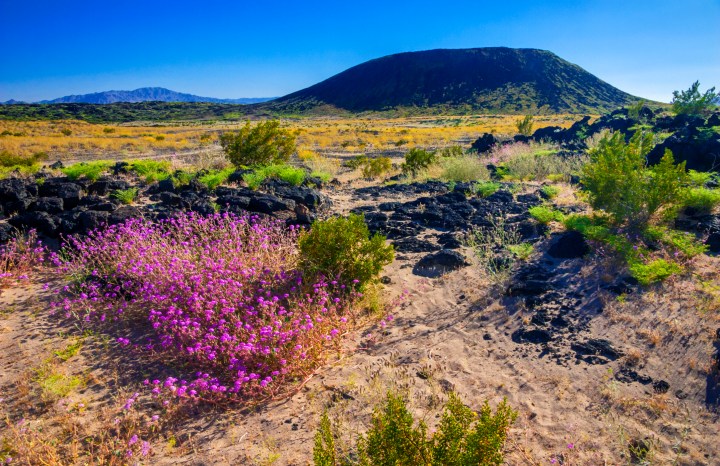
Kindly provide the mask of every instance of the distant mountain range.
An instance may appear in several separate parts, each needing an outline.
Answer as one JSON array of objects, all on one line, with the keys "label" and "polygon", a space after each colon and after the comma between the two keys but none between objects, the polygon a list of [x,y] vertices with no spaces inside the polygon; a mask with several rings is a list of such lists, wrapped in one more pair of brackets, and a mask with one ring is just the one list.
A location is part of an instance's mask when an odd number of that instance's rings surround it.
[{"label": "distant mountain range", "polygon": [[437,109],[466,112],[534,113],[542,110],[557,113],[598,113],[636,102],[637,98],[614,87],[581,68],[546,50],[494,47],[466,49],[444,49],[394,54],[360,64],[315,85],[260,105],[264,108],[282,112],[302,113],[329,107],[355,112],[392,110],[400,108]]},{"label": "distant mountain range", "polygon": [[[49,100],[44,100],[37,103],[44,104],[76,103],[107,104],[122,102],[130,102],[128,103],[157,101],[160,102],[196,102],[219,103],[242,104],[252,104],[265,102],[274,98],[272,97],[226,99],[203,97],[185,93],[182,93],[159,87],[146,87],[129,91],[115,90],[79,95],[71,95]],[[1,104],[20,104],[25,103],[14,100],[10,100]]]}]

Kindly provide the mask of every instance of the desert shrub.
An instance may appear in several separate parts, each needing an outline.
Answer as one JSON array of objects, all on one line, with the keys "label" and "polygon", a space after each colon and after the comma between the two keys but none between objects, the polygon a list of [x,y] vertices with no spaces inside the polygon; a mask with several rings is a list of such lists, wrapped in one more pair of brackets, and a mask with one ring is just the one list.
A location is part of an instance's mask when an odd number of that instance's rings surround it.
[{"label": "desert shrub", "polygon": [[[517,256],[511,251],[512,247],[522,244],[522,239],[516,225],[507,223],[503,216],[489,219],[491,225],[481,228],[473,228],[466,237],[465,244],[472,249],[479,265],[490,279],[495,283],[503,283],[508,279],[513,263],[512,258]],[[508,256],[508,252],[513,256]]]},{"label": "desert shrub", "polygon": [[511,180],[533,180],[542,181],[553,177],[565,179],[572,175],[580,173],[587,159],[584,155],[573,155],[569,156],[559,155],[557,147],[548,144],[528,143],[519,142],[512,144],[499,144],[493,147],[489,155],[489,162],[503,166],[503,171],[498,171],[498,176]]},{"label": "desert shrub", "polygon": [[445,147],[437,151],[437,155],[440,157],[462,157],[465,153],[462,147],[458,145],[451,146]]},{"label": "desert shrub", "polygon": [[394,258],[393,246],[385,244],[385,237],[377,233],[371,236],[363,216],[351,214],[346,218],[338,217],[314,222],[309,231],[301,233],[298,242],[301,255],[301,268],[312,276],[316,276],[338,280],[344,283],[355,282],[360,289],[376,278],[384,266],[391,263]]},{"label": "desert shrub", "polygon": [[403,172],[412,174],[414,176],[420,171],[428,168],[437,161],[437,153],[418,148],[413,148],[405,154],[405,161],[402,166]]},{"label": "desert shrub", "polygon": [[466,182],[489,179],[489,173],[484,163],[478,157],[470,155],[464,155],[460,155],[441,159],[440,164],[442,168],[442,178],[447,181]]},{"label": "desert shrub", "polygon": [[72,130],[65,128],[66,129],[62,129],[61,132],[64,136],[70,136],[72,134]]},{"label": "desert shrub", "polygon": [[37,152],[28,157],[17,156],[8,151],[4,150],[0,153],[0,167],[30,167],[49,158],[45,152]]},{"label": "desert shrub", "polygon": [[513,244],[506,247],[517,259],[523,260],[527,260],[530,256],[534,250],[534,246],[530,243],[522,243],[518,244]]},{"label": "desert shrub", "polygon": [[[503,399],[494,412],[486,400],[479,412],[475,412],[465,405],[457,395],[452,393],[444,407],[437,430],[429,436],[427,425],[421,420],[416,422],[409,410],[405,401],[401,396],[389,392],[382,407],[375,408],[370,428],[367,433],[358,439],[357,448],[358,464],[370,466],[379,465],[458,466],[483,465],[501,465],[504,460],[504,448],[509,429],[517,417],[517,412],[511,409]],[[329,418],[325,412],[315,437],[314,462],[315,466],[339,466],[347,463],[338,461],[339,455],[335,447],[334,436]]]},{"label": "desert shrub", "polygon": [[325,183],[335,177],[339,169],[339,164],[337,160],[332,159],[313,154],[313,155],[305,160],[305,164],[310,168],[310,176],[313,177],[318,178]]},{"label": "desert shrub", "polygon": [[108,134],[115,133],[116,129],[111,127],[106,127],[104,128],[103,129],[103,133]]},{"label": "desert shrub", "polygon": [[480,197],[484,198],[489,196],[493,194],[499,190],[500,184],[496,182],[486,181],[481,181],[473,184],[471,186],[473,193]]},{"label": "desert shrub", "polygon": [[180,170],[176,170],[171,176],[171,180],[175,188],[178,188],[189,185],[191,181],[195,178],[195,173],[188,171]]},{"label": "desert shrub", "polygon": [[295,149],[296,135],[292,131],[280,128],[280,121],[272,120],[259,123],[253,127],[249,121],[240,130],[233,132],[225,132],[220,135],[220,143],[230,162],[237,166],[253,166],[275,164],[287,162]]},{"label": "desert shrub", "polygon": [[556,197],[559,194],[560,190],[557,186],[548,185],[543,187],[542,186],[541,191],[548,199],[552,199]]},{"label": "desert shrub", "polygon": [[515,125],[517,129],[519,134],[529,136],[533,133],[533,125],[534,123],[532,115],[525,115],[524,118],[516,120]]},{"label": "desert shrub", "polygon": [[213,190],[222,184],[226,182],[231,174],[234,173],[235,169],[234,167],[230,167],[223,170],[213,170],[199,177],[198,176],[198,181],[207,187],[208,189]]},{"label": "desert shrub", "polygon": [[93,181],[97,180],[102,174],[106,173],[112,164],[112,162],[106,161],[95,161],[91,162],[83,162],[71,165],[60,170],[71,180],[76,180],[83,177]]},{"label": "desert shrub", "polygon": [[270,165],[258,168],[252,173],[243,174],[243,179],[250,189],[257,190],[266,178],[274,178],[282,180],[296,186],[301,185],[305,179],[306,173],[304,169],[281,164],[279,165]]},{"label": "desert shrub", "polygon": [[170,177],[170,167],[171,165],[169,161],[147,160],[133,160],[128,162],[129,166],[128,167],[129,171],[135,173],[147,183],[152,183],[156,181],[160,181]]},{"label": "desert shrub", "polygon": [[255,171],[257,172],[243,174],[242,178],[249,188],[253,190],[257,190],[262,184],[266,178],[266,176],[264,173]]},{"label": "desert shrub", "polygon": [[[138,352],[144,347],[149,333],[155,343],[147,349],[153,354],[162,355],[165,363],[174,366],[186,376],[181,379],[170,377],[152,384],[153,393],[161,393],[187,399],[257,399],[282,392],[292,383],[308,376],[322,361],[327,349],[333,347],[352,316],[353,294],[339,284],[310,280],[298,267],[297,229],[286,227],[283,221],[220,213],[206,217],[191,213],[184,213],[175,218],[154,223],[141,219],[135,219],[70,240],[64,251],[53,259],[61,273],[75,278],[75,283],[64,291],[53,307],[63,315],[99,326],[107,320],[115,323],[107,331],[113,332],[122,344],[137,343]],[[145,322],[142,333],[136,330]]]},{"label": "desert shrub", "polygon": [[696,81],[685,91],[673,91],[672,109],[675,113],[680,114],[700,115],[717,106],[720,101],[720,95],[715,92],[714,86],[701,94],[699,90],[700,82]]},{"label": "desert shrub", "polygon": [[18,233],[11,238],[5,245],[0,245],[0,291],[17,279],[25,276],[36,265],[43,262],[45,250],[37,238],[37,234],[35,230],[31,230],[26,233]]},{"label": "desert shrub", "polygon": [[694,170],[688,170],[687,173],[690,187],[705,187],[706,184],[717,178],[718,174],[713,172],[701,172]]},{"label": "desert shrub", "polygon": [[363,177],[369,179],[375,179],[385,174],[391,170],[392,166],[392,160],[388,157],[375,157],[377,158],[368,159],[365,163],[362,170]]},{"label": "desert shrub", "polygon": [[368,155],[358,155],[344,162],[343,165],[348,168],[355,170],[365,165],[369,160]]},{"label": "desert shrub", "polygon": [[710,189],[702,187],[698,188],[690,188],[684,191],[682,197],[682,206],[686,208],[691,208],[700,213],[708,213],[720,205],[720,189]]},{"label": "desert shrub", "polygon": [[528,211],[532,218],[543,224],[547,224],[554,221],[557,222],[563,222],[564,218],[564,214],[562,212],[558,211],[546,206],[535,206],[528,209]]},{"label": "desert shrub", "polygon": [[38,172],[41,168],[39,164],[35,164],[33,165],[19,165],[6,167],[0,166],[0,179],[4,179],[11,176],[15,176],[26,177],[34,174]]},{"label": "desert shrub", "polygon": [[634,260],[629,262],[629,269],[633,277],[637,279],[640,284],[647,285],[664,280],[673,275],[681,273],[683,270],[679,264],[663,259],[656,259],[646,263]]},{"label": "desert shrub", "polygon": [[118,200],[123,204],[129,205],[133,203],[136,199],[138,194],[138,188],[131,188],[123,190],[115,190],[110,196]]},{"label": "desert shrub", "polygon": [[658,164],[653,167],[647,167],[645,157],[652,147],[652,135],[638,132],[626,143],[623,134],[618,132],[601,139],[595,149],[590,150],[590,162],[584,166],[582,177],[583,189],[591,206],[596,209],[601,209],[611,215],[616,224],[627,226],[635,230],[642,230],[655,216],[660,210],[672,208],[679,203],[681,191],[688,181],[684,162],[676,166],[671,152],[667,150]]}]

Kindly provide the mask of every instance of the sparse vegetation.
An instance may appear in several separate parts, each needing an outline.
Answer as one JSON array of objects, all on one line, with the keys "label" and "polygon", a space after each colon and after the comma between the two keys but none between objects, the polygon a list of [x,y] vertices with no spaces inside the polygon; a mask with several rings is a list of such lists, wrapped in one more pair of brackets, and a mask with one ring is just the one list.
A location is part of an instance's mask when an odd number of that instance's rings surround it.
[{"label": "sparse vegetation", "polygon": [[419,171],[427,169],[432,165],[437,162],[437,156],[435,152],[417,148],[413,148],[405,154],[405,161],[402,166],[403,172],[416,176]]},{"label": "sparse vegetation", "polygon": [[220,143],[228,158],[236,166],[257,166],[286,163],[296,149],[296,135],[291,131],[280,127],[280,122],[276,120],[270,120],[253,125],[248,121],[245,126],[234,132],[226,132],[220,135]]},{"label": "sparse vegetation", "polygon": [[533,132],[533,128],[534,120],[532,115],[526,115],[525,117],[516,121],[516,127],[519,134],[526,136],[530,136]]},{"label": "sparse vegetation", "polygon": [[122,204],[129,205],[134,203],[138,195],[138,188],[129,188],[125,190],[117,190],[112,193],[112,197],[120,201]]}]

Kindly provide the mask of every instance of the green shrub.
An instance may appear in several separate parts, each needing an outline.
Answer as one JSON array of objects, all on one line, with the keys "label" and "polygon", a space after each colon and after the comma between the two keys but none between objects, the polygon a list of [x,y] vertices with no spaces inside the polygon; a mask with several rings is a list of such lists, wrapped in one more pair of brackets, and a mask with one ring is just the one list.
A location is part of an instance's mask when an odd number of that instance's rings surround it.
[{"label": "green shrub", "polygon": [[29,167],[47,159],[48,157],[45,152],[38,152],[28,157],[17,156],[4,149],[0,154],[0,167],[17,167],[22,166]]},{"label": "green shrub", "polygon": [[473,193],[483,198],[487,197],[493,194],[499,190],[500,184],[496,182],[486,181],[479,181],[481,182],[473,183],[471,186]]},{"label": "green shrub", "polygon": [[324,183],[328,182],[333,178],[333,174],[327,171],[321,170],[315,170],[310,173],[311,177],[319,179]]},{"label": "green shrub", "polygon": [[91,162],[83,162],[71,165],[60,170],[71,180],[76,180],[82,177],[86,178],[92,181],[96,181],[101,175],[108,171],[108,170],[113,163],[108,161],[95,161]]},{"label": "green shrub", "polygon": [[[453,392],[446,403],[436,432],[429,436],[426,424],[421,420],[416,422],[402,397],[389,392],[383,406],[375,409],[371,426],[367,433],[359,438],[357,444],[358,464],[365,466],[389,465],[422,466],[442,466],[501,465],[504,460],[503,451],[510,427],[517,417],[517,412],[512,410],[504,399],[494,412],[486,401],[477,414],[465,405]],[[330,421],[325,413],[315,437],[314,457],[316,466],[338,466],[349,462],[339,462]]]},{"label": "green shrub", "polygon": [[348,168],[355,170],[365,165],[369,160],[368,155],[358,155],[344,162],[343,165]]},{"label": "green shrub", "polygon": [[132,204],[136,200],[138,193],[138,188],[131,188],[124,190],[117,190],[112,193],[111,197],[112,197],[118,200],[122,203],[128,205]]},{"label": "green shrub", "polygon": [[529,214],[536,220],[543,224],[547,224],[553,221],[559,222],[563,222],[564,218],[564,214],[561,212],[545,206],[535,206],[528,209]]},{"label": "green shrub", "polygon": [[533,133],[533,123],[534,123],[532,115],[527,115],[522,119],[516,120],[515,125],[517,129],[519,134],[529,136]]},{"label": "green shrub", "polygon": [[213,170],[199,177],[198,181],[207,187],[208,189],[213,190],[222,184],[226,182],[230,175],[235,171],[235,167],[233,167],[222,170]]},{"label": "green shrub", "polygon": [[249,188],[253,190],[257,190],[261,186],[263,182],[266,178],[266,174],[259,172],[255,172],[251,173],[242,174],[242,178]]},{"label": "green shrub", "polygon": [[189,185],[191,181],[195,176],[195,173],[190,172],[181,170],[177,170],[171,175],[171,180],[175,188],[178,188]]},{"label": "green shrub", "polygon": [[253,127],[249,121],[241,129],[235,132],[225,132],[220,135],[220,143],[228,158],[235,166],[259,166],[287,162],[295,150],[296,137],[295,133],[289,130],[280,128],[280,121],[272,120],[259,123]]},{"label": "green shrub", "polygon": [[385,174],[391,170],[392,166],[392,160],[388,157],[377,157],[367,160],[364,165],[362,172],[364,178],[371,179],[375,179]]},{"label": "green shrub", "polygon": [[390,264],[394,258],[393,246],[385,244],[385,237],[377,233],[371,237],[363,216],[352,214],[348,218],[337,217],[315,222],[309,230],[300,234],[299,243],[301,268],[313,276],[323,276],[330,279],[338,279],[348,286],[357,279],[357,287],[362,288],[376,277],[385,265]]},{"label": "green shrub", "polygon": [[508,245],[507,248],[515,257],[521,260],[527,260],[534,251],[534,246],[530,243],[519,243],[521,244]]},{"label": "green shrub", "polygon": [[689,188],[683,193],[682,200],[682,206],[686,208],[690,207],[701,213],[710,213],[715,208],[720,205],[720,189],[710,189],[701,187],[699,188]]},{"label": "green shrub", "polygon": [[516,143],[512,144],[498,145],[491,151],[490,157],[501,161],[501,166],[505,168],[496,174],[507,180],[533,180],[542,181],[552,177],[566,179],[575,174],[579,173],[588,159],[583,155],[573,156],[558,155],[558,147],[546,144],[529,143]]},{"label": "green shrub", "polygon": [[647,168],[645,157],[652,147],[652,135],[638,132],[626,144],[623,134],[619,133],[609,134],[598,141],[598,146],[590,150],[590,162],[584,167],[582,175],[583,189],[591,206],[596,209],[601,209],[610,214],[616,224],[630,227],[634,231],[642,231],[661,209],[671,209],[679,202],[682,189],[689,182],[684,162],[675,166],[672,154],[668,149],[656,167]]},{"label": "green shrub", "polygon": [[305,178],[306,174],[304,169],[295,167],[288,165],[269,165],[256,170],[263,174],[267,178],[276,178],[296,186],[301,185]]},{"label": "green shrub", "polygon": [[443,169],[441,177],[446,181],[467,182],[479,180],[485,180],[489,179],[489,173],[484,163],[478,157],[471,155],[464,155],[460,155],[441,159],[440,163]]},{"label": "green shrub", "polygon": [[437,151],[437,155],[441,157],[462,157],[465,153],[462,147],[458,145],[452,145],[454,146],[445,147]]},{"label": "green shrub", "polygon": [[700,172],[693,170],[688,170],[689,183],[691,187],[703,187],[717,176],[717,173],[711,172]]},{"label": "green shrub", "polygon": [[542,187],[541,191],[547,198],[551,199],[555,198],[559,194],[560,190],[557,186],[548,185]]},{"label": "green shrub", "polygon": [[413,148],[405,154],[405,161],[402,166],[403,173],[411,173],[413,177],[421,170],[427,169],[437,161],[437,153],[418,148]]},{"label": "green shrub", "polygon": [[683,114],[700,115],[717,106],[720,95],[715,92],[715,88],[713,87],[705,91],[702,95],[699,90],[700,81],[695,81],[687,91],[673,91],[672,107],[674,112],[678,114]]}]

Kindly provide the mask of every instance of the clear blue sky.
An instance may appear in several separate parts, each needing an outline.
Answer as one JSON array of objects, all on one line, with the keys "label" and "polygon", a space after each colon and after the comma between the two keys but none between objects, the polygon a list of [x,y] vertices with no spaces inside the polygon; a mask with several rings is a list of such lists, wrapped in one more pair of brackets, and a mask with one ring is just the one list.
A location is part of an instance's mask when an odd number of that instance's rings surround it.
[{"label": "clear blue sky", "polygon": [[720,0],[480,1],[312,1],[203,1],[0,0],[0,102],[12,98],[29,101],[107,90],[159,86],[205,96],[230,98],[239,97],[279,96],[311,85],[360,62],[393,53],[438,48],[501,46],[547,49],[582,67],[618,88],[645,98],[669,101],[673,90],[687,88],[696,78],[704,88],[720,85]]}]

